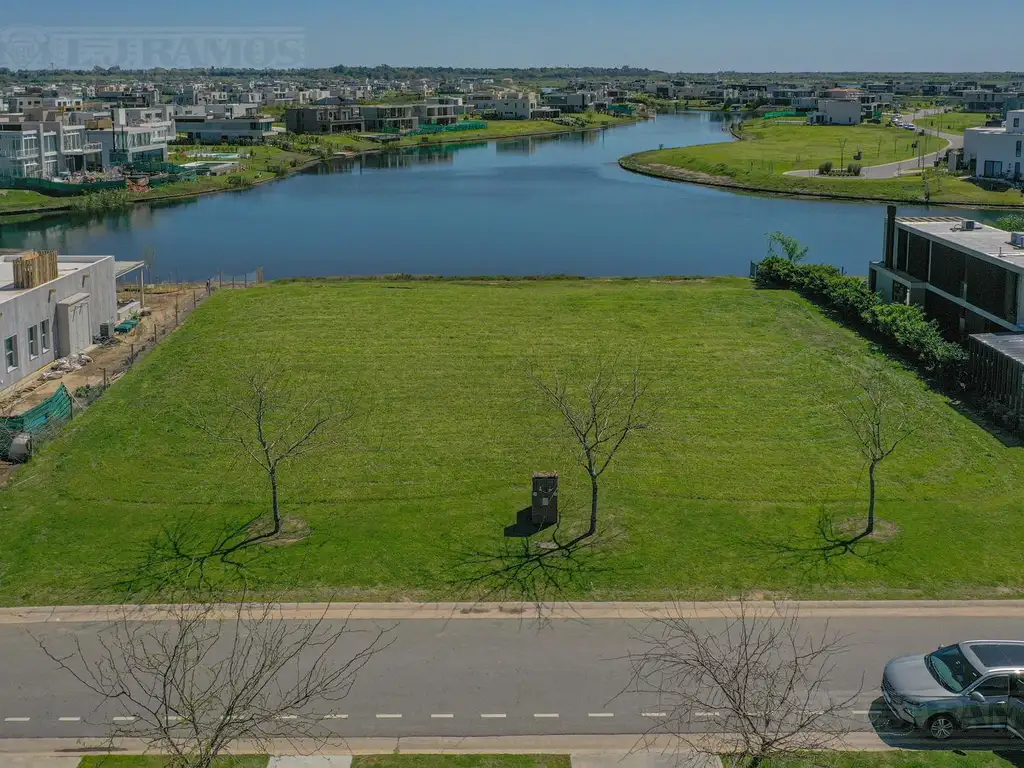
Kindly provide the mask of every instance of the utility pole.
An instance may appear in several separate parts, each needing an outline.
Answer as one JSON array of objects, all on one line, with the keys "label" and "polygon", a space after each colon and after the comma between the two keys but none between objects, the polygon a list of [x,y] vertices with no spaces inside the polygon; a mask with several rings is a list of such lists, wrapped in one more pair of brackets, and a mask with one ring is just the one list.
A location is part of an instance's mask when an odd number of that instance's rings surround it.
[{"label": "utility pole", "polygon": [[845,160],[845,146],[849,138],[843,138],[839,140],[841,152],[840,168],[845,167],[844,158]]}]

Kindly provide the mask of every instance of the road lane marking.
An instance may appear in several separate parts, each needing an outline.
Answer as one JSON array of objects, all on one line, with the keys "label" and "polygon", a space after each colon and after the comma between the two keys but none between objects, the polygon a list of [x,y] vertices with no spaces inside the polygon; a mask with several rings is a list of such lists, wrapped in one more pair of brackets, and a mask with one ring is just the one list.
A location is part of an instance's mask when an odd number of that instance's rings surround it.
[{"label": "road lane marking", "polygon": [[720,716],[720,712],[716,711],[707,711],[705,712],[699,711],[694,714],[700,717],[716,717]]},{"label": "road lane marking", "polygon": [[133,716],[117,716],[112,718],[113,722],[133,722],[136,718]]},{"label": "road lane marking", "polygon": [[560,714],[556,713],[535,713],[533,718],[558,718]]},{"label": "road lane marking", "polygon": [[82,719],[79,717],[59,717],[57,721],[64,722],[78,722]]},{"label": "road lane marking", "polygon": [[436,714],[432,714],[429,716],[433,719],[453,719],[455,714],[447,713],[438,713]]},{"label": "road lane marking", "polygon": [[605,712],[597,712],[593,713],[588,713],[588,717],[595,718],[604,718],[613,717],[615,713]]},{"label": "road lane marking", "polygon": [[402,718],[402,714],[398,713],[379,713],[374,716],[378,719],[398,719]]},{"label": "road lane marking", "polygon": [[26,722],[30,721],[30,717],[6,717],[4,722]]},{"label": "road lane marking", "polygon": [[345,714],[329,714],[325,715],[321,718],[325,720],[340,719],[347,719],[349,715]]},{"label": "road lane marking", "polygon": [[852,714],[855,715],[867,715],[871,714],[869,710],[852,710]]},{"label": "road lane marking", "polygon": [[480,717],[488,719],[502,719],[506,718],[506,713],[481,713]]},{"label": "road lane marking", "polygon": [[295,715],[281,715],[276,717],[276,719],[281,720],[297,720],[299,716]]},{"label": "road lane marking", "polygon": [[662,718],[667,716],[667,714],[663,712],[642,712],[641,716],[645,717],[654,718]]},{"label": "road lane marking", "polygon": [[169,723],[175,722],[179,722],[183,720],[183,716],[172,715],[166,717],[166,721]]}]

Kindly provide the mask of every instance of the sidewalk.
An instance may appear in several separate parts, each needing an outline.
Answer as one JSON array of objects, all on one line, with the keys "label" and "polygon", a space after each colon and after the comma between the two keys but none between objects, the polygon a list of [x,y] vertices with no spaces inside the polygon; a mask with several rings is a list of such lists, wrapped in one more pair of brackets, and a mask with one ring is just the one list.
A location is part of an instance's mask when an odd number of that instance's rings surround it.
[{"label": "sidewalk", "polygon": [[[430,603],[289,603],[280,605],[279,617],[288,620],[308,620],[322,617],[334,620],[445,620],[502,619],[519,621],[540,618],[548,620],[629,620],[672,617],[695,619],[718,618],[737,615],[741,604],[737,602],[559,602],[539,606],[531,603],[480,603],[458,602]],[[849,601],[752,601],[745,603],[746,614],[754,616],[777,616],[783,611],[796,612],[804,618],[875,618],[882,617],[905,618],[1024,618],[1024,600],[853,600]],[[75,606],[0,608],[0,625],[16,625],[36,623],[80,623],[115,620],[127,614],[135,621],[168,619],[168,607],[159,605],[136,606]],[[235,608],[226,604],[223,615],[230,615]]]}]

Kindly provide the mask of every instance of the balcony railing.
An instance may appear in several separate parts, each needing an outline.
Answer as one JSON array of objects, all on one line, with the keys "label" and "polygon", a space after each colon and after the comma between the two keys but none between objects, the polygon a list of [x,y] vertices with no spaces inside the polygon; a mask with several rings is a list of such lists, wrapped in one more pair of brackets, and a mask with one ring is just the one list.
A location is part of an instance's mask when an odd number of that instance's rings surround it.
[{"label": "balcony railing", "polygon": [[85,142],[82,147],[83,152],[90,153],[94,152],[98,152],[102,150],[102,144],[98,142]]},{"label": "balcony railing", "polygon": [[19,160],[32,158],[38,156],[38,149],[21,149],[19,150],[10,150],[0,151],[0,156],[11,159]]}]

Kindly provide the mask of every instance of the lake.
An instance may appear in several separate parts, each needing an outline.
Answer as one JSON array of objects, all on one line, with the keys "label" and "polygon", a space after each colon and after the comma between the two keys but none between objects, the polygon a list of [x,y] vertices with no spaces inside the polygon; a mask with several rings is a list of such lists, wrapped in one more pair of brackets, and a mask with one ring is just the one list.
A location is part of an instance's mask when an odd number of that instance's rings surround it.
[{"label": "lake", "polygon": [[[593,132],[486,142],[465,146],[435,147],[333,161],[276,183],[173,203],[136,206],[131,212],[91,218],[60,215],[22,224],[0,222],[0,248],[52,248],[67,254],[113,254],[128,261],[155,252],[155,274],[162,279],[203,280],[219,272],[239,274],[264,267],[266,277],[399,273],[453,275],[747,275],[750,261],[766,254],[766,232],[782,230],[810,246],[809,260],[836,264],[855,274],[865,274],[867,261],[880,256],[885,206],[752,196],[640,176],[619,169],[617,158],[641,150],[730,140],[720,114],[693,113],[658,116],[655,120]],[[985,220],[997,214],[906,206],[901,214],[966,215]]]}]

